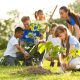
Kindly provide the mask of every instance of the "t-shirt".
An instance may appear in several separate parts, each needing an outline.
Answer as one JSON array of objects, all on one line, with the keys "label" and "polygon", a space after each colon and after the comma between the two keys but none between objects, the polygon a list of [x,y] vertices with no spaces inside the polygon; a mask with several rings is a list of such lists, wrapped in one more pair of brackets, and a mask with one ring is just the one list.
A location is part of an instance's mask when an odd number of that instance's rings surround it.
[{"label": "t-shirt", "polygon": [[29,46],[31,41],[31,43],[34,43],[34,38],[31,38],[27,35],[30,33],[31,33],[35,36],[40,36],[40,35],[39,31],[26,30],[24,30],[24,34],[23,35],[20,39],[21,41],[25,41],[26,42],[26,46]]},{"label": "t-shirt", "polygon": [[73,26],[77,23],[76,22],[72,16],[70,16],[70,20],[66,20],[67,23]]},{"label": "t-shirt", "polygon": [[17,43],[18,45],[18,39],[14,36],[12,36],[8,43],[6,51],[4,52],[4,56],[7,56],[8,55],[12,57],[16,57],[16,52],[18,51],[15,46]]},{"label": "t-shirt", "polygon": [[49,35],[48,40],[46,41],[50,41],[54,44],[52,45],[57,45],[61,46],[61,40],[58,38],[53,38],[52,35]]},{"label": "t-shirt", "polygon": [[69,36],[69,43],[70,45],[74,45],[76,49],[80,49],[80,44],[76,37],[72,36]]}]

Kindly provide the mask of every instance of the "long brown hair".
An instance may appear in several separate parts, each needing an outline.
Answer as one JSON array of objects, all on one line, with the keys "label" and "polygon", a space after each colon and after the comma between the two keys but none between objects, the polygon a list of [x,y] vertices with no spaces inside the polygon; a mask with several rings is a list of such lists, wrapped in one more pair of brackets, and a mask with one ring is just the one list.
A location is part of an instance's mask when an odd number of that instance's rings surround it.
[{"label": "long brown hair", "polygon": [[62,33],[66,30],[67,32],[66,28],[65,28],[61,25],[57,26],[57,27],[55,31],[55,37],[59,37],[60,33]]},{"label": "long brown hair", "polygon": [[[67,31],[67,29],[63,26],[59,25],[59,27],[58,25],[55,31],[55,37],[59,37],[60,33],[62,33],[66,30]],[[67,32],[68,40],[66,44],[66,55],[70,54],[69,53],[70,46],[69,41],[69,37],[68,32]],[[64,48],[64,42],[63,44],[64,41],[62,39],[61,43],[62,41],[62,45]]]},{"label": "long brown hair", "polygon": [[67,7],[63,6],[59,9],[61,10],[65,10],[63,11],[68,12],[68,15],[72,17],[76,22],[77,25],[80,26],[80,24],[79,20],[80,16],[70,11]]}]

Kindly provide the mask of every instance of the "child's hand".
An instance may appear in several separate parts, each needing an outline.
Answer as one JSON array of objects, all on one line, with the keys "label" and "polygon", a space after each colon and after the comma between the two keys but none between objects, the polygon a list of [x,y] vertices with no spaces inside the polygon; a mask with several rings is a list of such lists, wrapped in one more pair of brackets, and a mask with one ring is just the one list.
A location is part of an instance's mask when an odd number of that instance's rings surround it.
[{"label": "child's hand", "polygon": [[46,41],[42,40],[40,40],[39,43],[46,43]]},{"label": "child's hand", "polygon": [[30,58],[29,57],[29,53],[26,51],[25,50],[24,57],[26,59]]},{"label": "child's hand", "polygon": [[26,51],[25,50],[24,54],[27,58],[29,55],[30,54]]},{"label": "child's hand", "polygon": [[67,55],[66,54],[62,54],[62,57],[63,59],[67,57]]}]

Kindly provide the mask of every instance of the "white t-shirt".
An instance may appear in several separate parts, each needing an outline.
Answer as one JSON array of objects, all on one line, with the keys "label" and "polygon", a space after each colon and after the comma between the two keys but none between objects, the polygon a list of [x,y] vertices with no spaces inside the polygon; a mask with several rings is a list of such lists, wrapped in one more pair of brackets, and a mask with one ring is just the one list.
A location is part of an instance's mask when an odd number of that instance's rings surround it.
[{"label": "white t-shirt", "polygon": [[52,45],[57,45],[61,46],[61,40],[58,38],[53,38],[52,35],[49,35],[48,40],[46,41],[50,41],[54,44]]},{"label": "white t-shirt", "polygon": [[18,45],[18,39],[13,36],[12,36],[8,43],[6,51],[4,52],[4,56],[7,56],[8,55],[12,57],[16,57],[16,52],[18,51],[15,46],[17,43]]}]

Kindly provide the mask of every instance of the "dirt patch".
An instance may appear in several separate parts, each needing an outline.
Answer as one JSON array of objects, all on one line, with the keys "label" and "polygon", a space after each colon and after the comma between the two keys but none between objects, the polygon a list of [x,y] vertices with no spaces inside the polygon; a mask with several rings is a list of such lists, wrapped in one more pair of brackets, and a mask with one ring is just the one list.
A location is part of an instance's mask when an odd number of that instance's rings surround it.
[{"label": "dirt patch", "polygon": [[28,73],[33,74],[52,74],[52,72],[50,70],[42,68],[43,67],[31,67],[27,69]]},{"label": "dirt patch", "polygon": [[[33,66],[26,69],[22,70],[21,70],[16,73],[21,74],[29,74],[27,73],[32,74],[52,74],[52,72],[50,70],[42,68],[43,67],[35,67]],[[13,74],[14,74],[14,73],[13,72]]]}]

